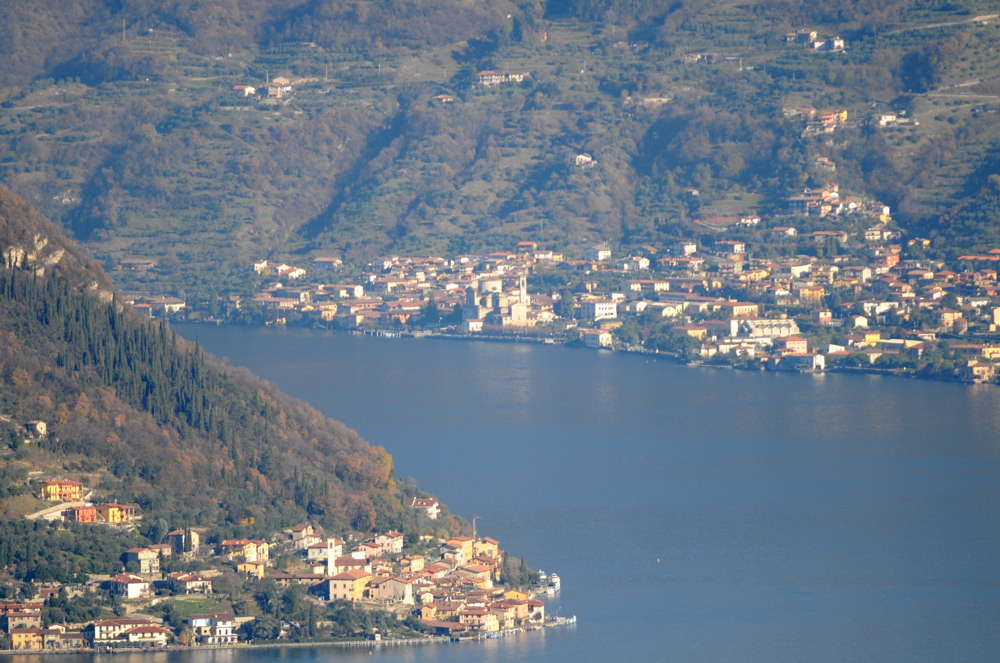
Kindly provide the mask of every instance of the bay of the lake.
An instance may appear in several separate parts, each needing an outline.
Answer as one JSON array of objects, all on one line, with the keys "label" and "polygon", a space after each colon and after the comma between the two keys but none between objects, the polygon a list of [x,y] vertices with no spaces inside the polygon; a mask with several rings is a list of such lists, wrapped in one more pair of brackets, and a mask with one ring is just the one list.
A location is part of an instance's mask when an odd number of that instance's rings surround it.
[{"label": "bay of the lake", "polygon": [[[1000,389],[870,376],[777,374],[685,367],[643,356],[549,346],[364,337],[307,330],[180,326],[179,332],[214,353],[256,372],[391,451],[399,476],[414,478],[466,519],[478,514],[479,529],[532,566],[561,575],[563,590],[548,603],[549,614],[578,615],[578,626],[477,643],[376,651],[381,661],[662,661],[693,662],[996,661],[1000,655]],[[307,663],[365,655],[328,648],[154,654],[184,663]]]}]

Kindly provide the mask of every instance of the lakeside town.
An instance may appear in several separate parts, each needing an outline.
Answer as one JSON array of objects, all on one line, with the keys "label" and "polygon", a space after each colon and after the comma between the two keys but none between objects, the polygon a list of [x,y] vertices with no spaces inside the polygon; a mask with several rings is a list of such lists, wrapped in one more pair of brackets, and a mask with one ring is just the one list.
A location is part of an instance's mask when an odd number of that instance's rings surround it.
[{"label": "lakeside town", "polygon": [[[251,265],[258,286],[251,296],[228,295],[191,305],[181,297],[133,293],[125,299],[150,316],[194,321],[305,325],[382,334],[409,333],[577,344],[592,348],[637,351],[669,355],[688,362],[761,369],[816,372],[827,370],[862,371],[979,383],[997,381],[1000,358],[1000,298],[996,289],[1000,247],[979,255],[961,255],[950,261],[928,258],[930,239],[904,236],[884,204],[851,196],[834,185],[789,197],[777,214],[693,219],[692,238],[665,246],[642,245],[621,250],[605,245],[586,247],[580,255],[568,256],[526,239],[505,251],[437,257],[385,256],[353,269],[336,256],[315,256],[303,264],[262,259]],[[799,110],[807,129],[831,131],[846,120],[846,112]],[[156,259],[123,260],[118,270],[155,271]],[[590,155],[579,155],[577,165],[587,168]],[[898,117],[878,117],[878,122],[896,122]]]},{"label": "lakeside town", "polygon": [[[103,651],[244,645],[263,642],[408,643],[502,636],[510,632],[572,623],[572,619],[546,617],[546,603],[538,598],[559,591],[559,578],[533,572],[520,561],[508,557],[497,539],[480,535],[441,537],[389,531],[362,539],[333,537],[305,522],[264,539],[206,537],[207,527],[173,528],[158,537],[159,542],[120,550],[120,573],[92,576],[80,583],[34,580],[16,585],[17,596],[0,599],[0,648],[16,652]],[[34,481],[39,499],[56,503],[25,518],[50,521],[64,527],[91,527],[136,534],[143,517],[137,506],[98,501],[84,480],[47,478]],[[434,522],[442,512],[437,499],[413,497],[408,506],[422,517]],[[71,616],[82,614],[82,605],[98,615],[93,619],[73,620]],[[36,423],[34,442],[41,442]]]}]

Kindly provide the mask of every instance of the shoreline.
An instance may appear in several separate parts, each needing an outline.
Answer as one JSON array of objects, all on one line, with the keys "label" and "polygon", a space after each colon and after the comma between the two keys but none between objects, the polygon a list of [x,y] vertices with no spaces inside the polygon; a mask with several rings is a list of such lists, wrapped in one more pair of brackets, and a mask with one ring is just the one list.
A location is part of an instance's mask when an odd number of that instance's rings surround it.
[{"label": "shoreline", "polygon": [[[821,375],[825,373],[877,375],[888,377],[914,379],[971,386],[981,384],[998,386],[992,382],[968,382],[958,379],[944,379],[920,375],[918,371],[898,368],[880,368],[873,366],[842,366],[828,367],[821,371],[770,370],[762,366],[745,366],[729,363],[721,363],[696,359],[687,361],[674,352],[629,348],[588,348],[582,345],[572,345],[555,337],[548,336],[480,335],[445,333],[428,330],[351,330],[299,325],[283,328],[302,329],[386,339],[408,338],[413,339],[437,339],[441,340],[542,345],[593,350],[666,359],[679,366],[776,373]],[[270,325],[246,325],[221,322],[181,321],[176,324],[198,326],[204,324],[216,326],[262,329],[274,328]]]},{"label": "shoreline", "polygon": [[215,645],[179,645],[175,644],[155,647],[130,648],[126,647],[97,649],[90,647],[66,650],[0,650],[0,656],[47,655],[79,655],[110,656],[138,654],[150,654],[164,652],[205,652],[227,650],[316,647],[375,648],[386,646],[416,646],[428,644],[445,644],[451,642],[450,638],[443,636],[428,636],[424,638],[407,638],[395,640],[322,640],[305,642],[301,641],[247,642]]},{"label": "shoreline", "polygon": [[547,628],[576,625],[576,616],[570,618],[554,618],[541,624],[510,628],[476,635],[448,636],[428,635],[424,637],[415,637],[376,640],[368,639],[342,640],[244,642],[214,645],[179,645],[175,644],[156,647],[121,648],[86,648],[63,650],[22,650],[6,649],[0,650],[0,656],[80,655],[109,656],[140,654],[151,654],[165,652],[205,652],[227,650],[291,648],[323,647],[362,648],[376,649],[384,647],[420,646],[429,645],[454,644],[504,638],[513,635],[543,630]]},{"label": "shoreline", "polygon": [[[700,360],[685,360],[676,353],[652,350],[629,348],[599,348],[614,353],[666,359],[679,366],[760,372],[821,375],[825,373],[878,375],[888,377],[926,380],[936,382],[960,384],[970,386],[974,384],[996,384],[987,382],[983,383],[966,382],[956,379],[950,380],[922,376],[917,371],[898,368],[880,368],[872,366],[840,366],[828,367],[821,371],[790,371],[770,370],[762,366],[749,366]],[[578,347],[552,337],[499,336],[495,335],[486,336],[439,333],[431,331],[406,331],[394,332],[392,336],[349,331],[348,333],[362,335],[381,336],[389,338],[428,338],[458,341],[478,341],[504,343],[524,343],[540,345],[550,345],[571,348]],[[592,349],[580,345],[580,349]],[[336,332],[345,330],[329,330]]]}]

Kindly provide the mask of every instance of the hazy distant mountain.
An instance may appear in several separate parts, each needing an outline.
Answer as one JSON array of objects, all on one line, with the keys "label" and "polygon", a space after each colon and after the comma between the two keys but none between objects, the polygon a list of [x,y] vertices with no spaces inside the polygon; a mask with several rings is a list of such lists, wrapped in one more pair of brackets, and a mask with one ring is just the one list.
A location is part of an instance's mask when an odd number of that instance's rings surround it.
[{"label": "hazy distant mountain", "polygon": [[[952,235],[939,232],[938,219],[985,183],[1000,144],[998,19],[970,0],[942,3],[860,1],[842,3],[694,1],[404,2],[399,0],[122,3],[58,0],[48,3],[6,3],[0,11],[9,38],[1,41],[0,180],[82,240],[108,268],[127,257],[155,257],[159,268],[128,283],[156,290],[238,287],[252,258],[323,253],[363,259],[384,252],[423,253],[505,248],[524,238],[570,252],[598,240],[627,245],[661,244],[702,232],[692,218],[781,212],[785,197],[836,182],[846,194],[885,202],[906,231],[933,239],[932,251],[948,251]],[[848,119],[834,127],[817,125],[823,111],[845,111]]]}]

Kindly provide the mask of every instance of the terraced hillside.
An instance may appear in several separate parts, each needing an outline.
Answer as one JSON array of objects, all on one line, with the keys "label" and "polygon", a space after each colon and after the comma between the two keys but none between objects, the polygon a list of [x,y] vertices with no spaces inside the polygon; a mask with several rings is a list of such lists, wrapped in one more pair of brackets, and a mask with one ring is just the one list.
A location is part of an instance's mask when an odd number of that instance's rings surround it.
[{"label": "terraced hillside", "polygon": [[[768,213],[801,189],[834,182],[846,193],[883,200],[910,234],[930,234],[936,251],[948,251],[951,234],[939,232],[939,220],[974,198],[997,167],[1000,23],[989,2],[852,2],[830,9],[803,2],[683,2],[485,3],[474,11],[461,4],[279,2],[204,9],[181,1],[170,9],[89,5],[62,0],[40,14],[4,10],[19,39],[9,42],[0,116],[0,179],[78,237],[111,269],[124,258],[151,257],[159,261],[152,273],[116,275],[124,285],[166,291],[239,286],[253,258],[325,254],[360,260],[385,252],[456,252],[504,247],[526,238],[570,253],[596,240],[635,246],[691,234],[691,218]],[[816,128],[822,112],[846,112],[846,121]],[[497,85],[485,85],[484,70],[513,74]]]}]

